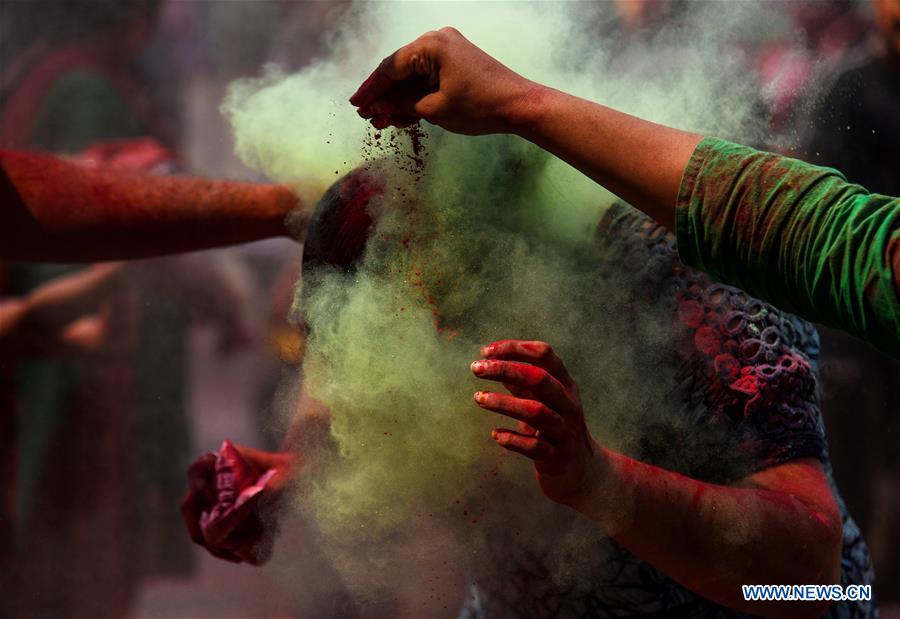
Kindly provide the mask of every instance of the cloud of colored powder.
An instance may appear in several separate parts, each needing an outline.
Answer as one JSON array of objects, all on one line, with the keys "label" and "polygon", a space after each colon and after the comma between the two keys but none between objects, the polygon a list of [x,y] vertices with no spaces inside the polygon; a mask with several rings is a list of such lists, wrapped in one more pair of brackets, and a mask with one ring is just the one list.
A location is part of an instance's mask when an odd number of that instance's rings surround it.
[{"label": "cloud of colored powder", "polygon": [[[458,137],[427,126],[425,166],[409,170],[410,145],[403,133],[394,137],[399,149],[362,147],[373,134],[345,100],[383,56],[428,30],[453,24],[475,43],[527,77],[649,119],[695,131],[753,143],[761,136],[757,93],[733,44],[761,12],[753,3],[733,3],[721,13],[690,8],[652,38],[612,28],[612,3],[418,3],[357,4],[333,36],[331,57],[291,76],[267,68],[264,77],[235,83],[223,108],[235,131],[239,156],[274,180],[290,183],[311,200],[333,181],[368,160],[379,159],[388,189],[375,208],[381,214],[359,270],[352,274],[319,271],[300,308],[311,330],[304,366],[305,389],[329,408],[336,453],[313,468],[295,497],[348,587],[361,591],[422,576],[413,567],[436,539],[452,538],[462,554],[476,552],[474,528],[529,513],[536,524],[560,510],[537,495],[528,461],[505,454],[490,440],[490,428],[506,423],[477,408],[470,398],[480,386],[467,369],[482,345],[501,338],[542,339],[552,343],[581,385],[590,427],[602,443],[628,451],[640,440],[641,420],[663,416],[674,369],[637,361],[636,347],[665,349],[665,328],[626,309],[627,280],[601,277],[592,258],[593,226],[614,197],[559,161],[520,139],[504,136]],[[556,546],[571,549],[584,539],[573,532]],[[407,570],[395,567],[403,556]]]}]

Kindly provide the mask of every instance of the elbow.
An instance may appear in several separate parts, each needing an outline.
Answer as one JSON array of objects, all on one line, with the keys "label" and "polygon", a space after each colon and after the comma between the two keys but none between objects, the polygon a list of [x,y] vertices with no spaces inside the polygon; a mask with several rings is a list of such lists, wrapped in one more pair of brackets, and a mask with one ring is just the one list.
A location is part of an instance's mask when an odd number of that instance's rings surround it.
[{"label": "elbow", "polygon": [[841,560],[843,545],[843,523],[841,515],[836,506],[826,512],[813,512],[811,516],[812,523],[811,527],[812,531],[810,537],[813,541],[809,544],[810,548],[809,583],[824,585],[840,583],[841,579]]},{"label": "elbow", "polygon": [[[841,583],[841,562],[843,543],[843,524],[840,512],[835,505],[833,509],[819,510],[807,508],[804,526],[795,528],[792,537],[795,543],[792,548],[788,546],[783,547],[789,553],[780,556],[775,564],[770,564],[763,574],[754,580],[771,584],[827,586]],[[820,617],[826,613],[831,603],[827,600],[819,601],[741,602],[733,606],[735,610],[778,619],[811,619]],[[783,566],[789,566],[786,571]]]},{"label": "elbow", "polygon": [[[795,584],[825,586],[841,583],[841,561],[843,545],[843,524],[840,512],[835,509],[824,512],[815,511],[811,513],[806,535],[802,537],[806,540],[798,550],[799,555],[797,563],[798,569],[792,580]],[[778,618],[814,619],[823,616],[831,604],[830,600],[805,602],[781,603],[772,616]]]}]

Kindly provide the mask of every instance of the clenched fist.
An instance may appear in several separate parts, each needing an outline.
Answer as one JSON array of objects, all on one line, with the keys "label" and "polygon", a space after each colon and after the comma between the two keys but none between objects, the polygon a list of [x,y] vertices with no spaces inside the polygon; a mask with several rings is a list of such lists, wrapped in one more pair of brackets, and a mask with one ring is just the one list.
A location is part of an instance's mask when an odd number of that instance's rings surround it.
[{"label": "clenched fist", "polygon": [[540,87],[512,71],[474,45],[455,29],[449,27],[425,34],[384,59],[350,99],[360,115],[379,129],[392,125],[405,126],[423,119],[453,132],[471,135],[509,132]]},{"label": "clenched fist", "polygon": [[188,469],[189,490],[182,504],[182,514],[192,540],[215,556],[233,562],[245,562],[255,565],[263,564],[270,557],[275,534],[274,510],[292,473],[295,459],[292,454],[263,452],[224,441],[218,452],[203,454]]}]

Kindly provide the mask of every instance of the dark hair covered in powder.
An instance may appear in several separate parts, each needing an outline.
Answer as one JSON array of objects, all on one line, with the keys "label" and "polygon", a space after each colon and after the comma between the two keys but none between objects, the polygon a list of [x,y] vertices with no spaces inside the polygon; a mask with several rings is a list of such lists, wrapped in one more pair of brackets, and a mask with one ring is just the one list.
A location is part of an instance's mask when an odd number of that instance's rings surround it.
[{"label": "dark hair covered in powder", "polygon": [[374,223],[374,219],[371,208],[374,201],[379,200],[384,188],[383,182],[369,168],[357,168],[333,184],[317,204],[309,224],[303,250],[303,272],[324,265],[334,267],[349,273],[355,270],[362,257]]},{"label": "dark hair covered in powder", "polygon": [[331,185],[316,205],[307,227],[303,248],[300,295],[296,300],[294,319],[308,332],[309,325],[305,318],[305,308],[328,274],[337,271],[349,276],[355,273],[364,256],[367,245],[375,225],[373,210],[380,202],[384,188],[384,182],[371,167],[363,166],[352,171]]}]

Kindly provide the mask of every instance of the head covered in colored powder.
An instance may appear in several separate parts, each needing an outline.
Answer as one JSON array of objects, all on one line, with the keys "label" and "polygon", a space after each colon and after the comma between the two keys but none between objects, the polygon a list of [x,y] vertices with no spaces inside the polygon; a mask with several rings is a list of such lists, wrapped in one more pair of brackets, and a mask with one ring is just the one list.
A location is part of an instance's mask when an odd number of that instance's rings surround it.
[{"label": "head covered in colored powder", "polygon": [[384,190],[384,182],[367,168],[361,167],[353,171],[331,186],[318,203],[310,220],[303,248],[303,270],[307,271],[321,265],[329,265],[349,272],[355,270],[361,260],[374,223],[374,218],[371,208],[373,200],[379,199]]}]

